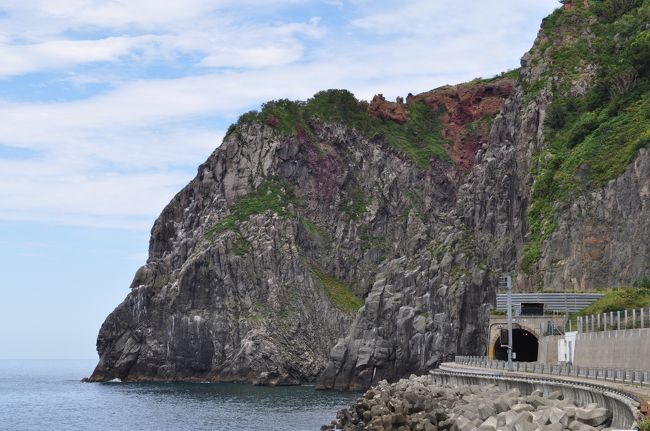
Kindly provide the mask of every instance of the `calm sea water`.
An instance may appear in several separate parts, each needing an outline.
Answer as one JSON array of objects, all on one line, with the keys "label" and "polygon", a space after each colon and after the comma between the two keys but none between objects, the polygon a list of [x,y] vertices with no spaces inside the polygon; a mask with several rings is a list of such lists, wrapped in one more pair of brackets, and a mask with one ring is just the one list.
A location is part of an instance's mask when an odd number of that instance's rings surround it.
[{"label": "calm sea water", "polygon": [[91,373],[96,362],[87,360],[81,361],[56,360],[50,361],[26,361],[0,360],[0,430],[179,430],[316,430],[333,419],[337,410],[350,404],[359,394],[316,391],[310,386],[271,388],[232,384],[151,384],[129,383],[82,384],[78,381]]}]

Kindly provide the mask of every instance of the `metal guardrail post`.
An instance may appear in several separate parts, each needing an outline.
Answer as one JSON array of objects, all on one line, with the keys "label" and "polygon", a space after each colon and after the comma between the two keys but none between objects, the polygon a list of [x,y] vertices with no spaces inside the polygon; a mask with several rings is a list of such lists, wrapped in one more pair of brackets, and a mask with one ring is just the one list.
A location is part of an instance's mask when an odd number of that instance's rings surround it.
[{"label": "metal guardrail post", "polygon": [[624,329],[627,329],[628,327],[628,309],[624,310],[624,321],[625,321],[624,325]]},{"label": "metal guardrail post", "polygon": [[600,331],[601,320],[601,316],[599,313],[597,316],[597,326],[596,330],[599,331]]},{"label": "metal guardrail post", "polygon": [[636,310],[635,308],[632,312],[632,329],[635,329],[636,327]]},{"label": "metal guardrail post", "polygon": [[620,311],[617,311],[617,330],[620,330],[621,328],[621,318]]},{"label": "metal guardrail post", "polygon": [[604,313],[603,316],[604,327],[604,331],[607,331],[607,313]]}]

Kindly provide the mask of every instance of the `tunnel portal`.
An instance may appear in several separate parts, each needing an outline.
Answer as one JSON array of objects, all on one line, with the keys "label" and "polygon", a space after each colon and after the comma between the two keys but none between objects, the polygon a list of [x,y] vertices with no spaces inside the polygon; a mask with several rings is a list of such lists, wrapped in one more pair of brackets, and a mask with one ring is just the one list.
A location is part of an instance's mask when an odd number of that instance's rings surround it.
[{"label": "tunnel portal", "polygon": [[[518,328],[513,330],[513,350],[514,354],[513,360],[521,362],[533,362],[537,360],[538,348],[538,342],[537,337],[527,330]],[[494,359],[501,360],[507,360],[507,347],[501,347],[501,343],[498,337],[494,346]]]}]

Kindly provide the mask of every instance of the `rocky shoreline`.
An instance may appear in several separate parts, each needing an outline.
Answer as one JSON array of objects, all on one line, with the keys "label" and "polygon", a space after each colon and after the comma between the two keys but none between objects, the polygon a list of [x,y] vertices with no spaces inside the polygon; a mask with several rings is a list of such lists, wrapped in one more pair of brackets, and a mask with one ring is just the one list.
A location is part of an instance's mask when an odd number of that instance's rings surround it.
[{"label": "rocky shoreline", "polygon": [[609,430],[612,416],[610,411],[595,404],[579,405],[573,399],[564,399],[559,391],[546,394],[537,389],[528,395],[521,394],[517,389],[506,390],[494,385],[444,386],[435,383],[430,375],[412,376],[393,384],[383,381],[369,390],[348,409],[340,410],[332,422],[321,427],[322,431],[333,430],[354,431],[366,430],[381,431],[583,431]]}]

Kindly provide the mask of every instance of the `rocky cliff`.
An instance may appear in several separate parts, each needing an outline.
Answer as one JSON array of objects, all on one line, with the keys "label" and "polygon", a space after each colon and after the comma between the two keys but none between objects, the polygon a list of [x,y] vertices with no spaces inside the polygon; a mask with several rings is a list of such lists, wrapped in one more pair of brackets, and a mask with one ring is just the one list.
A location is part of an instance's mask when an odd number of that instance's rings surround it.
[{"label": "rocky cliff", "polygon": [[[485,348],[486,316],[495,295],[495,281],[502,271],[512,271],[520,289],[590,288],[633,282],[650,275],[648,248],[649,229],[648,104],[650,90],[644,59],[649,2],[631,2],[624,11],[584,2],[561,9],[545,20],[533,48],[522,59],[522,69],[498,78],[445,87],[391,102],[378,95],[368,104],[341,90],[323,91],[304,103],[281,100],[265,104],[261,111],[244,114],[193,179],[164,210],[153,227],[148,262],[137,272],[128,296],[103,323],[97,344],[100,361],[91,379],[241,381],[263,384],[292,384],[317,380],[322,388],[362,389],[377,381],[425,371],[458,353],[481,354]],[[630,65],[611,64],[612,50],[629,53]],[[632,84],[623,79],[634,73]]]}]

